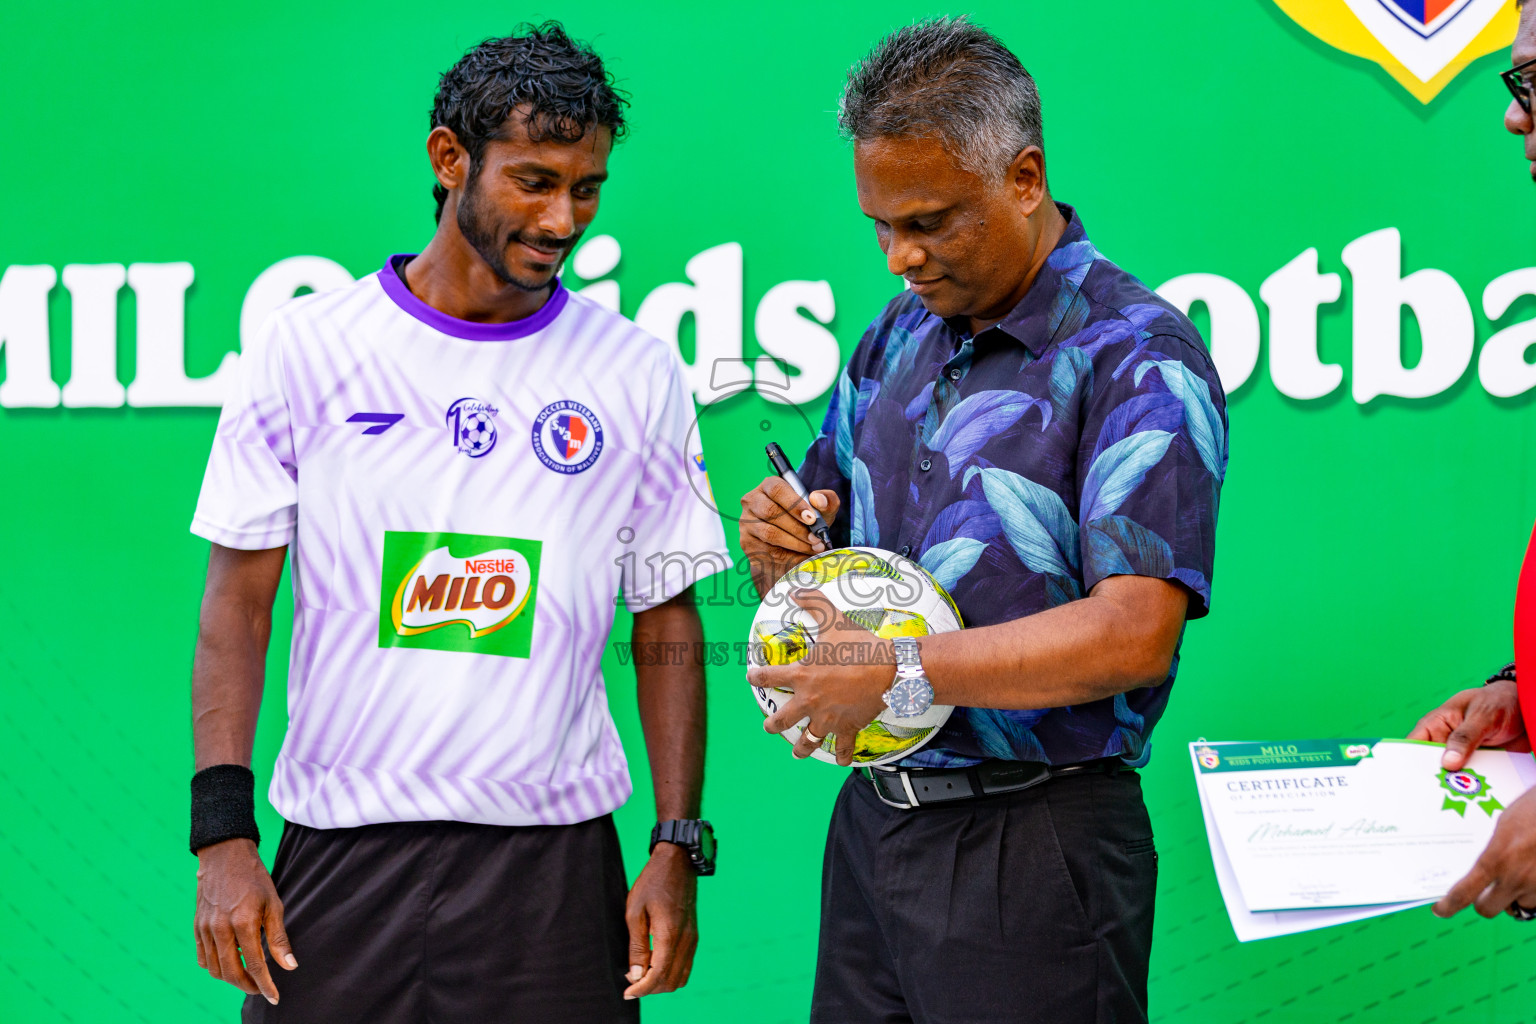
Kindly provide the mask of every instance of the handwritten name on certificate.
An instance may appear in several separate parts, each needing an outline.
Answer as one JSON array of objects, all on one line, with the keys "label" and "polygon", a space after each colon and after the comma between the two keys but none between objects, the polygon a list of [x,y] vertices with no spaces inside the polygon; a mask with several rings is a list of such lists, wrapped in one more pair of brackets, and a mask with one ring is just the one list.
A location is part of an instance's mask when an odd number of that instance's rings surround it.
[{"label": "handwritten name on certificate", "polygon": [[1210,842],[1223,848],[1249,912],[1352,907],[1419,901],[1440,897],[1469,869],[1490,838],[1500,811],[1536,781],[1536,765],[1531,755],[1479,750],[1459,772],[1441,769],[1442,745],[1387,739],[1333,739],[1273,742],[1197,742],[1190,745],[1197,781],[1214,830]]}]

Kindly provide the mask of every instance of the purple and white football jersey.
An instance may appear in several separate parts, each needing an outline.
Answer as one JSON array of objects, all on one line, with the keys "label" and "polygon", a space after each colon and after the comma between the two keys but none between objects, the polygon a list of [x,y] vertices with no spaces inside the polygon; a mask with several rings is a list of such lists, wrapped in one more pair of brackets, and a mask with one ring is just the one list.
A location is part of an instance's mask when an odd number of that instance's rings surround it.
[{"label": "purple and white football jersey", "polygon": [[317,828],[434,819],[513,825],[575,823],[612,811],[632,792],[627,765],[607,703],[600,665],[619,593],[632,611],[654,606],[731,563],[704,473],[693,409],[675,352],[625,319],[557,285],[538,314],[506,325],[452,319],[414,297],[393,268],[397,256],[382,271],[344,289],[297,298],[275,312],[241,359],[237,389],[223,408],[192,527],[195,534],[232,549],[290,548],[295,618],[288,681],[289,723],[269,795],[284,818]]}]

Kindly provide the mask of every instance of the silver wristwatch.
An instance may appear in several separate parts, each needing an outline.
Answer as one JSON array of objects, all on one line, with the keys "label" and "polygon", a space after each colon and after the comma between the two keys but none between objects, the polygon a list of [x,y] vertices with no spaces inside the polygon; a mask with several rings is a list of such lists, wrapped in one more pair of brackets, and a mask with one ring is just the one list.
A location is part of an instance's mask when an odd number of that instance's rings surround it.
[{"label": "silver wristwatch", "polygon": [[891,686],[883,695],[883,700],[897,717],[908,718],[925,714],[933,704],[934,691],[923,669],[917,641],[911,637],[898,637],[892,640],[896,661],[896,676]]}]

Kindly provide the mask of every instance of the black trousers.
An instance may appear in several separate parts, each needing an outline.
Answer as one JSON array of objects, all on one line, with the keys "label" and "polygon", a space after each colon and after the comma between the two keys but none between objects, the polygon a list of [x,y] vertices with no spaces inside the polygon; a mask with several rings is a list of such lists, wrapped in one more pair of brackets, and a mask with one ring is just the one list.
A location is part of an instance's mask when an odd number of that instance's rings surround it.
[{"label": "black trousers", "polygon": [[910,810],[895,809],[879,801],[868,781],[854,775],[845,783],[833,811],[824,862],[821,927],[811,1020],[816,1024],[1118,1024],[1147,1021],[1147,985],[1156,880],[1156,855],[1139,779],[1133,771],[1064,776],[1016,793]]},{"label": "black trousers", "polygon": [[274,861],[273,878],[285,908],[285,923],[299,967],[294,972],[272,967],[281,1000],[275,1007],[259,995],[246,997],[242,1017],[245,1024],[481,1024],[632,1024],[639,1019],[638,1001],[622,1000],[629,955],[624,917],[627,883],[613,820],[606,816],[576,825],[508,827],[449,822],[392,823],[345,829],[318,829],[287,823]]}]

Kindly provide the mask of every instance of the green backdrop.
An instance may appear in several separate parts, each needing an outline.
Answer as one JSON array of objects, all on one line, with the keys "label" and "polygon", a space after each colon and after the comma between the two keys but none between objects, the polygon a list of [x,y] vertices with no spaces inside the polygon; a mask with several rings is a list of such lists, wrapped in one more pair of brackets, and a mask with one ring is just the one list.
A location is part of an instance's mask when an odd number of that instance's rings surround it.
[{"label": "green backdrop", "polygon": [[[1421,909],[1353,926],[1238,946],[1220,905],[1183,744],[1190,740],[1403,734],[1425,710],[1507,658],[1514,579],[1535,512],[1532,392],[1494,397],[1471,365],[1433,397],[1354,400],[1353,351],[1391,323],[1357,324],[1344,245],[1384,227],[1401,232],[1403,272],[1438,267],[1466,293],[1477,344],[1536,313],[1529,295],[1490,321],[1480,295],[1494,277],[1535,263],[1536,198],[1516,140],[1502,131],[1504,52],[1478,60],[1426,107],[1375,66],[1321,44],[1266,0],[1197,5],[1012,1],[969,8],[1020,54],[1041,83],[1052,190],[1077,206],[1100,249],[1154,286],[1186,272],[1221,275],[1250,297],[1264,333],[1257,369],[1230,397],[1232,462],[1222,509],[1212,615],[1189,629],[1178,686],[1144,774],[1162,856],[1151,996],[1156,1021],[1503,1022],[1536,1018],[1536,928],[1466,915],[1447,924]],[[430,237],[432,204],[423,144],[436,76],[467,47],[522,20],[556,16],[597,45],[633,96],[633,136],[618,149],[596,225],[624,247],[616,273],[625,314],[704,249],[734,241],[743,248],[743,355],[762,354],[752,312],[768,289],[785,280],[827,281],[836,299],[831,327],[844,356],[895,287],[855,204],[849,150],[836,136],[833,113],[843,70],[886,30],[933,11],[870,3],[678,4],[339,4],[278,1],[259,5],[61,3],[0,5],[0,268],[191,262],[197,279],[185,296],[186,372],[206,376],[238,345],[241,301],[259,272],[291,255],[322,255],[359,276]],[[0,1021],[230,1021],[239,997],[195,968],[191,931],[195,862],[185,851],[189,734],[188,679],[207,545],[186,532],[217,412],[209,407],[20,407],[0,412]],[[722,873],[701,884],[701,951],[688,989],[646,1001],[650,1021],[804,1021],[813,969],[821,837],[840,770],[790,760],[783,742],[767,735],[736,667],[713,668],[706,812],[721,835]],[[1344,383],[1320,399],[1287,398],[1268,374],[1269,319],[1260,284],[1309,246],[1343,291],[1319,313],[1321,360],[1344,366]],[[762,473],[760,436],[798,447],[809,428],[795,411],[748,394],[710,408],[702,419],[714,488],[725,504]],[[618,818],[631,871],[641,863],[652,812],[629,671],[610,650],[606,673],[638,788]],[[111,323],[112,306],[75,308],[62,280],[46,297],[53,382],[71,380],[71,337]],[[287,630],[276,629],[256,758],[262,792],[282,733]],[[130,287],[116,296],[118,379],[136,380],[138,299]],[[0,313],[0,360],[19,373],[26,271]],[[753,609],[740,604],[703,609],[710,639],[740,639]],[[1401,310],[1406,366],[1418,358],[1417,318]],[[269,855],[280,823],[262,806]],[[1218,322],[1216,348],[1242,332]],[[819,423],[825,394],[802,410]]]}]

